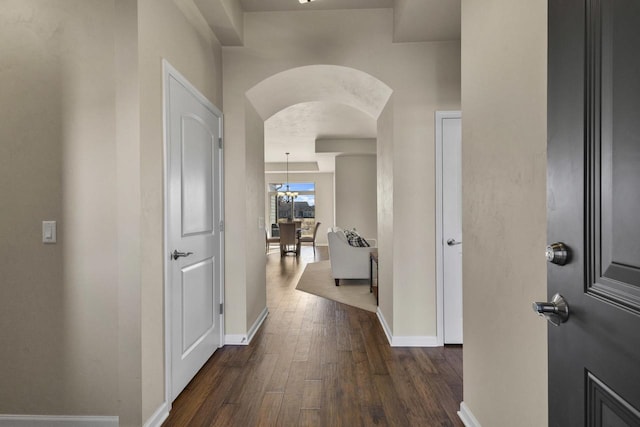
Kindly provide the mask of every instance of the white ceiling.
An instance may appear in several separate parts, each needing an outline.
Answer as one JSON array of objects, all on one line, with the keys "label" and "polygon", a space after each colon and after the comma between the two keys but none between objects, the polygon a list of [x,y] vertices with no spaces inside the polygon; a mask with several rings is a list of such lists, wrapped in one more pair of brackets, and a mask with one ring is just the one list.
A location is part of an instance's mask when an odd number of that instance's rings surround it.
[{"label": "white ceiling", "polygon": [[277,113],[265,121],[265,163],[272,163],[284,162],[286,158],[285,153],[290,152],[289,161],[294,163],[311,162],[317,162],[319,171],[334,171],[333,159],[336,153],[329,153],[317,154],[315,148],[315,139],[346,139],[375,138],[377,131],[376,120],[369,115],[355,108],[340,103],[320,102],[310,102],[291,106]]},{"label": "white ceiling", "polygon": [[[411,42],[453,40],[460,40],[460,0],[317,0],[311,3],[301,4],[296,0],[194,0],[211,28],[223,45],[241,46],[243,38],[243,12],[266,12],[310,10],[393,8],[394,26],[393,42]],[[351,138],[376,138],[376,120],[354,107],[334,102],[305,102],[300,104],[282,103],[288,106],[265,121],[265,162],[270,163],[270,170],[278,170],[275,164],[285,161],[285,152],[290,152],[290,162],[297,163],[302,167],[306,164],[317,164],[320,172],[333,172],[335,153],[315,153],[315,139],[332,139],[347,140]],[[287,81],[292,82],[289,75]]]}]

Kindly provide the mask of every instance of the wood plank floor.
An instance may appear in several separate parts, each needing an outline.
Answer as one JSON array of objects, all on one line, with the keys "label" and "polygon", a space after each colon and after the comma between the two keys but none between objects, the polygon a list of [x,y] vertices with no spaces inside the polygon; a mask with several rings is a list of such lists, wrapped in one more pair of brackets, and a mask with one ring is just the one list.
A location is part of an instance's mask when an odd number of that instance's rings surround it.
[{"label": "wood plank floor", "polygon": [[[217,351],[175,401],[169,417],[162,426],[463,426],[456,414],[462,397],[462,346],[438,348],[391,348],[375,314],[295,290],[295,285],[305,263],[314,261],[313,248],[303,247],[300,259],[290,255],[282,259],[275,249],[267,259],[267,301],[269,315],[249,346],[225,346]],[[318,247],[315,261],[327,259],[327,247]]]}]

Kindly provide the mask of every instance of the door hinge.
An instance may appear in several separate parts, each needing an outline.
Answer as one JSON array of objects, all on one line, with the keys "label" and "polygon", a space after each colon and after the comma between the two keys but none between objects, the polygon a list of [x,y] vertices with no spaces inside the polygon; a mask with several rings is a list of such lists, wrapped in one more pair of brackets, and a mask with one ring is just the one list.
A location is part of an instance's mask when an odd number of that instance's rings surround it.
[{"label": "door hinge", "polygon": [[219,314],[224,314],[224,304],[222,303],[220,303],[220,307]]},{"label": "door hinge", "polygon": [[219,231],[223,232],[224,230],[224,222],[222,219],[219,223]]},{"label": "door hinge", "polygon": [[219,149],[222,149],[223,147],[223,138],[221,137],[219,137],[218,140]]}]

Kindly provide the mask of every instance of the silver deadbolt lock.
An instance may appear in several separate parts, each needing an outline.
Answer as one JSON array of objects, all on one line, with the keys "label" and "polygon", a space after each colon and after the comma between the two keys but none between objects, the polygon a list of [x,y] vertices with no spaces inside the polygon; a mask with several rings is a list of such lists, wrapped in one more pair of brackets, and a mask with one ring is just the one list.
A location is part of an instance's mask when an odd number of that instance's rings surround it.
[{"label": "silver deadbolt lock", "polygon": [[568,247],[564,243],[560,242],[556,242],[551,244],[546,247],[546,260],[554,264],[560,265],[564,265],[568,263],[570,259],[570,251]]}]

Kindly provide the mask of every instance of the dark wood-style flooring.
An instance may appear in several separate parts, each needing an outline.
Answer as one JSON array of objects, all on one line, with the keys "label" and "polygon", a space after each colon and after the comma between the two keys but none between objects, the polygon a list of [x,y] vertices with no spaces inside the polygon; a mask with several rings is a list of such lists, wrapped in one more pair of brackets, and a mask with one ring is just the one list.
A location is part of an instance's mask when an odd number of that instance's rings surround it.
[{"label": "dark wood-style flooring", "polygon": [[[427,426],[463,426],[456,414],[462,397],[462,350],[460,346],[437,348],[391,348],[375,314],[295,290],[296,281],[306,262],[314,262],[312,247],[303,247],[300,259],[290,256],[281,259],[278,250],[272,250],[267,262],[267,301],[269,315],[249,346],[225,346],[217,351],[175,401],[169,417],[162,426]],[[327,247],[318,247],[315,260],[327,259]]]}]

